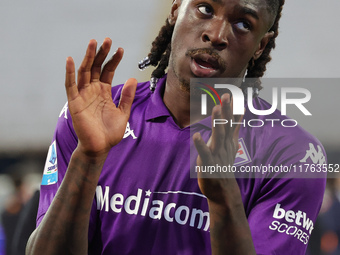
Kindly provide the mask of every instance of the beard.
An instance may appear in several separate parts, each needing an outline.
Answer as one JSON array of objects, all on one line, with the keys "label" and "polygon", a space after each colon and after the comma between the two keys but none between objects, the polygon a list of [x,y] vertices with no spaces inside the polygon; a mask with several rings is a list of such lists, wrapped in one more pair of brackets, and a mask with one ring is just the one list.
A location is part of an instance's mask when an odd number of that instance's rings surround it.
[{"label": "beard", "polygon": [[182,92],[189,93],[191,98],[200,98],[202,94],[205,94],[205,92],[198,88],[201,87],[196,84],[191,84],[190,81],[184,80],[186,79],[181,79],[180,82],[180,89]]},{"label": "beard", "polygon": [[180,79],[180,89],[182,92],[189,93],[191,97],[196,96],[201,96],[204,92],[197,87],[197,85],[191,85],[190,81],[184,79]]},{"label": "beard", "polygon": [[[191,90],[190,85],[190,81],[183,79],[179,79],[180,85],[180,89],[182,92],[186,92],[190,93]],[[176,75],[177,77],[177,74]]]}]

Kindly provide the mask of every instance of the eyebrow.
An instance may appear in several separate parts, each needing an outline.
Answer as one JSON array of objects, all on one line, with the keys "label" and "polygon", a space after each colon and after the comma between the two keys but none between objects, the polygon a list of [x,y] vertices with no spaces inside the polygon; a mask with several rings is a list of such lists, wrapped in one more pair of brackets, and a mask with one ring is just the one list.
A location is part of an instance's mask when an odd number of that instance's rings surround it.
[{"label": "eyebrow", "polygon": [[[259,16],[257,12],[253,9],[245,6],[242,6],[238,7],[239,11],[243,13],[243,14],[247,14],[252,16],[254,18],[258,20],[259,20]],[[223,0],[211,0],[215,3],[223,5]]]},{"label": "eyebrow", "polygon": [[223,3],[222,0],[211,0],[216,3],[221,4]]},{"label": "eyebrow", "polygon": [[250,15],[256,19],[259,20],[259,17],[257,12],[253,9],[246,7],[241,7],[240,10],[242,13]]}]

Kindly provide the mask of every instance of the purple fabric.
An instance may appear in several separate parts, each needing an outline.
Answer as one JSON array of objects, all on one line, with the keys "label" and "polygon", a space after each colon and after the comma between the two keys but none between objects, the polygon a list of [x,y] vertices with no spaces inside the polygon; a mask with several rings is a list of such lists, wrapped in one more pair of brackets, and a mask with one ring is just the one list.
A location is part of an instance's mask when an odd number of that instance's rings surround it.
[{"label": "purple fabric", "polygon": [[[165,77],[159,83],[153,95],[149,90],[149,82],[139,84],[137,90],[127,131],[123,140],[111,150],[102,172],[98,185],[91,214],[89,237],[89,254],[210,254],[209,216],[206,198],[201,194],[196,179],[190,178],[190,166],[193,168],[197,153],[190,156],[190,149],[193,145],[190,135],[190,129],[201,132],[203,138],[207,140],[211,134],[210,118],[189,127],[181,129],[176,124],[162,101]],[[325,187],[325,175],[315,178],[304,179],[278,178],[280,174],[261,176],[257,178],[247,178],[252,175],[236,174],[257,254],[304,254],[313,224],[320,208]],[[280,126],[271,127],[267,125],[262,128],[241,128],[240,135],[241,148],[235,162],[238,166],[267,164],[274,165],[301,165],[312,143],[316,147],[320,144],[315,138],[299,127],[286,130]],[[72,127],[72,121],[69,113],[61,112],[52,142],[56,141],[58,172],[58,183],[50,185],[42,185],[37,223],[39,225],[53,198],[65,174],[70,157],[77,144],[77,137]],[[270,105],[260,98],[256,98],[253,105],[258,109],[265,109]],[[115,104],[119,101],[121,85],[112,88]],[[248,110],[243,119],[254,118]],[[278,111],[271,118],[283,118]],[[313,157],[307,157],[307,163],[313,163]]]}]

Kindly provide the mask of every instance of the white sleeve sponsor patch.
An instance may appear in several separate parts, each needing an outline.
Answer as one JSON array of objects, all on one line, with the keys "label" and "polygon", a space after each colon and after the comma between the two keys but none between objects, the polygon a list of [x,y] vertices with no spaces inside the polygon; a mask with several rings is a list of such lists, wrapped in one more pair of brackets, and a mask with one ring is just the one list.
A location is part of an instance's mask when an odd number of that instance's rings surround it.
[{"label": "white sleeve sponsor patch", "polygon": [[309,238],[314,228],[314,222],[309,218],[308,218],[306,213],[300,210],[295,211],[291,210],[285,210],[280,204],[276,204],[276,206],[273,215],[274,220],[269,227],[269,229],[284,234],[291,236],[297,239],[306,245],[308,244]]},{"label": "white sleeve sponsor patch", "polygon": [[57,183],[58,179],[58,171],[57,158],[57,154],[56,141],[54,141],[50,146],[48,152],[48,154],[46,159],[42,181],[41,185],[51,185]]}]

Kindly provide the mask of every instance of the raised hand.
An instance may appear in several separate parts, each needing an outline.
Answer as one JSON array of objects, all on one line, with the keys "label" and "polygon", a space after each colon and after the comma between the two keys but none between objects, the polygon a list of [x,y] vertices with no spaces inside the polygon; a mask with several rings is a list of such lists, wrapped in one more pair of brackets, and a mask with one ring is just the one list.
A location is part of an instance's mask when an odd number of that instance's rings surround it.
[{"label": "raised hand", "polygon": [[122,90],[120,104],[116,107],[112,100],[111,89],[112,80],[116,69],[123,56],[123,49],[119,48],[108,62],[102,67],[104,61],[110,50],[112,42],[110,38],[105,38],[104,42],[96,54],[97,43],[94,39],[90,41],[84,58],[81,65],[78,70],[78,77],[76,83],[75,72],[75,66],[72,58],[68,57],[66,63],[66,74],[65,85],[67,94],[69,110],[71,114],[74,128],[78,138],[78,148],[84,153],[89,156],[98,156],[107,154],[110,149],[121,141],[125,131],[135,93],[137,82],[135,79],[129,79],[125,84]]},{"label": "raised hand", "polygon": [[[216,127],[212,127],[212,135],[206,145],[199,134],[199,133],[194,134],[194,142],[199,155],[197,159],[197,165],[204,166],[216,166],[217,164],[222,167],[225,166],[233,166],[238,147],[238,141],[240,126],[239,124],[230,126],[231,119],[233,123],[242,121],[243,116],[233,116],[233,112],[232,101],[229,94],[224,94],[222,97],[222,106],[218,105],[213,108],[212,119],[224,119],[228,120],[228,124],[222,125],[216,125]],[[198,173],[198,183],[202,193],[207,196],[209,200],[219,204],[225,204],[230,197],[230,192],[235,192],[232,186],[237,185],[234,179],[233,173],[216,173],[212,174],[200,172],[202,173]]]},{"label": "raised hand", "polygon": [[102,65],[111,47],[111,40],[106,38],[96,55],[97,44],[95,40],[90,40],[85,57],[78,71],[78,78],[76,83],[74,60],[70,57],[66,60],[66,79],[65,84],[69,108],[72,118],[74,128],[78,137],[78,146],[73,153],[69,163],[68,168],[60,186],[51,204],[40,225],[32,234],[27,245],[27,254],[88,254],[88,233],[90,214],[96,189],[102,168],[110,149],[122,139],[126,127],[135,93],[137,81],[133,79],[128,80],[123,87],[118,107],[112,102],[111,85],[115,70],[123,56],[123,49],[119,48],[110,60],[106,63],[102,70]]},{"label": "raised hand", "polygon": [[[210,217],[210,234],[212,254],[256,254],[253,243],[250,230],[244,209],[241,194],[237,183],[233,173],[216,173],[212,176],[206,176],[202,173],[198,173],[198,183],[202,193],[207,197]],[[212,166],[233,166],[238,147],[238,141],[240,124],[230,126],[230,120],[234,122],[242,122],[243,116],[233,116],[232,101],[227,93],[222,96],[222,106],[215,106],[212,115],[212,119],[225,119],[229,121],[228,125],[218,125],[212,128],[212,135],[207,144],[204,143],[199,133],[194,134],[194,142],[199,154],[197,161],[197,165]]]}]

